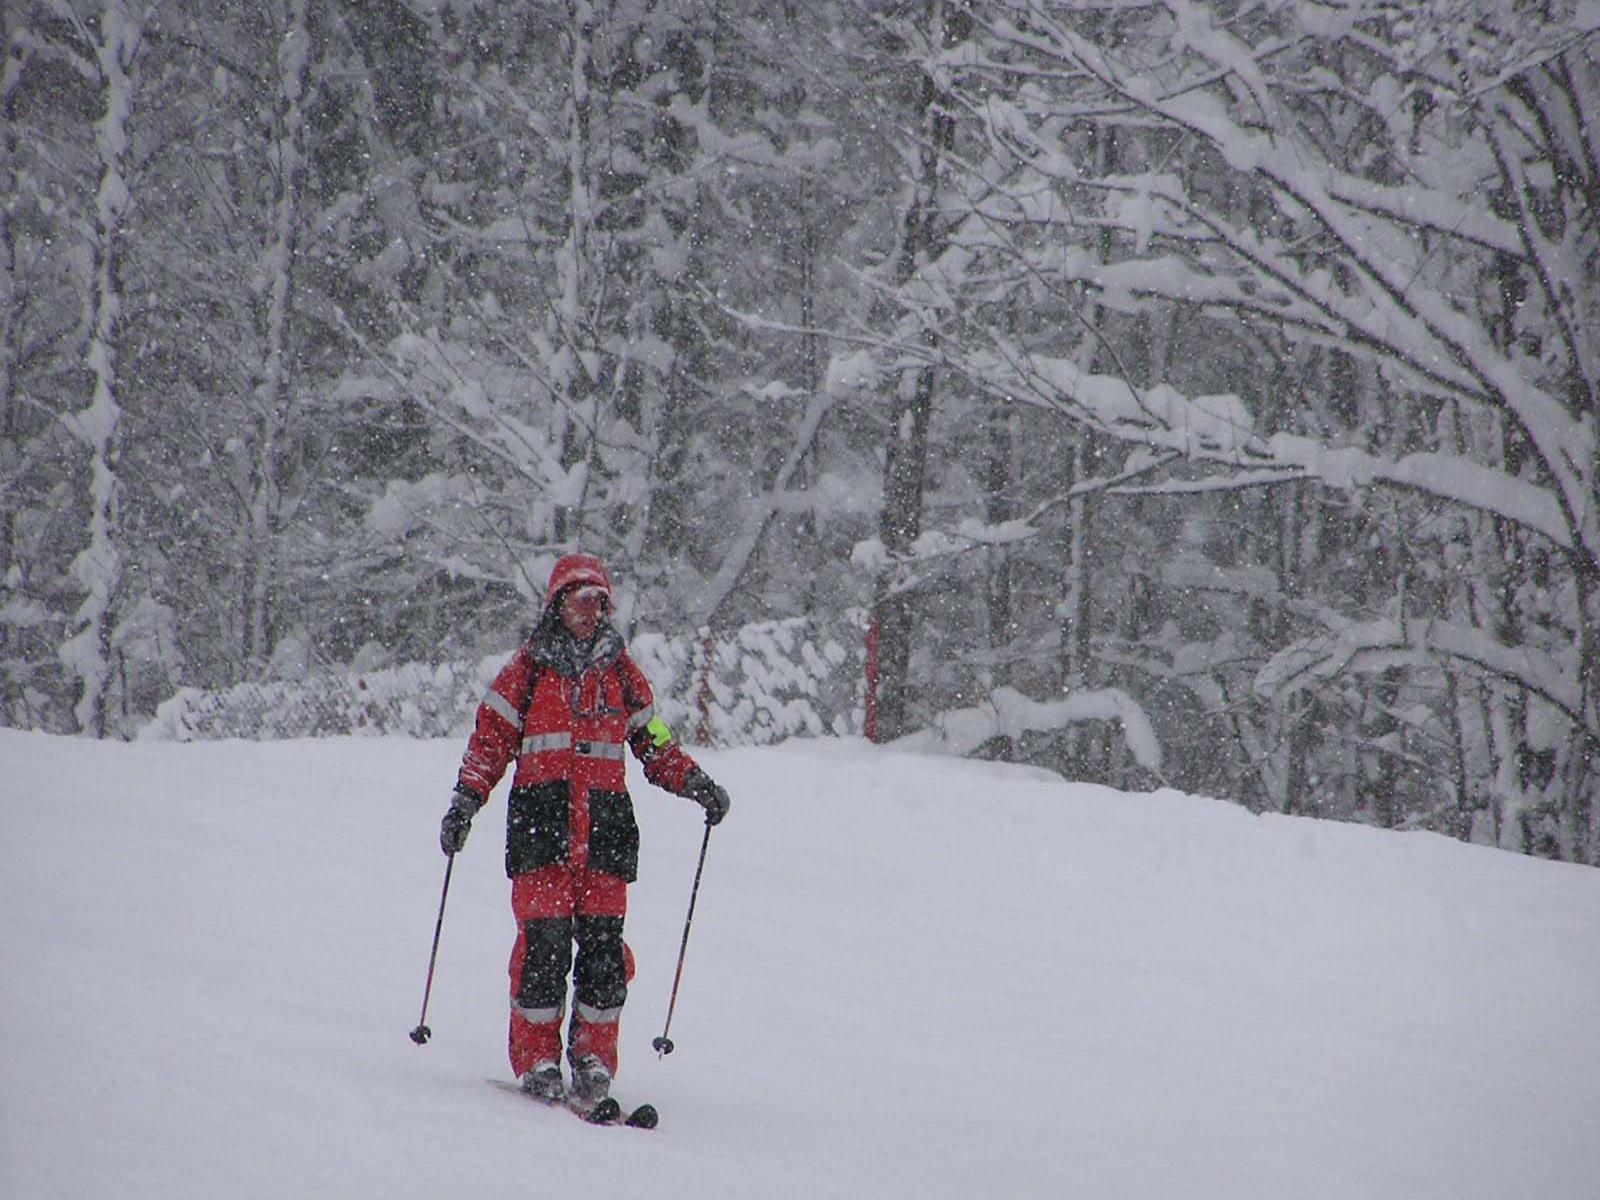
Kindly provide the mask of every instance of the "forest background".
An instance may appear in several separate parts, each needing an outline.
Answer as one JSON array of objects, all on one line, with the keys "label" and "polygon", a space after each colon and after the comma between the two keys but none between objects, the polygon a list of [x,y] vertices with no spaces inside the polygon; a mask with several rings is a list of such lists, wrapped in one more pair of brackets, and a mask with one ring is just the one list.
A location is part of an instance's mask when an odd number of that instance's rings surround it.
[{"label": "forest background", "polygon": [[970,0],[673,3],[669,0],[8,0],[0,98],[0,724],[131,737],[180,686],[214,688],[505,652],[529,624],[549,563],[571,546],[603,554],[622,581],[624,630],[731,631],[778,618],[871,630],[870,735],[885,742],[932,729],[949,749],[1023,761],[1126,788],[1158,782],[1267,809],[1426,829],[1551,857],[1600,862],[1600,1]]}]

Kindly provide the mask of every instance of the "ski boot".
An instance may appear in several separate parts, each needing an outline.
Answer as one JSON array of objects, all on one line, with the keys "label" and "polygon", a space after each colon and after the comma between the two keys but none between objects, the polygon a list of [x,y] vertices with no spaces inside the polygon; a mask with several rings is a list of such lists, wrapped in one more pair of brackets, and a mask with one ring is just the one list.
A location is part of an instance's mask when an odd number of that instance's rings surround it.
[{"label": "ski boot", "polygon": [[597,1056],[587,1055],[573,1062],[571,1097],[574,1105],[586,1110],[592,1109],[608,1098],[612,1077],[611,1072]]},{"label": "ski boot", "polygon": [[519,1083],[521,1090],[536,1099],[549,1104],[559,1104],[566,1099],[566,1090],[559,1064],[553,1061],[546,1061],[538,1064],[532,1069],[521,1076]]}]

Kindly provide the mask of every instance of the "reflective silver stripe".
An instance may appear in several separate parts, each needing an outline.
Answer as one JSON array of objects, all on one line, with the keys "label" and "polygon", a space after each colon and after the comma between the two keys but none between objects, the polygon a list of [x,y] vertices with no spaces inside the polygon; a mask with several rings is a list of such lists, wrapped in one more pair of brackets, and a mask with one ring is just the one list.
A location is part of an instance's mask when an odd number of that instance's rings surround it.
[{"label": "reflective silver stripe", "polygon": [[571,732],[558,732],[530,735],[524,738],[521,749],[523,754],[529,754],[570,748],[572,744]]},{"label": "reflective silver stripe", "polygon": [[573,743],[576,753],[583,756],[620,761],[625,761],[624,746],[620,743],[580,741]]},{"label": "reflective silver stripe", "polygon": [[481,703],[508,721],[519,733],[523,727],[523,715],[503,696],[491,688],[484,697]]},{"label": "reflective silver stripe", "polygon": [[655,716],[654,704],[646,706],[631,716],[628,721],[628,729],[630,734],[647,725]]},{"label": "reflective silver stripe", "polygon": [[560,1022],[564,1014],[564,1005],[541,1008],[529,1008],[518,1005],[513,998],[511,1005],[514,1012],[523,1019],[535,1025],[546,1024],[556,1024]]},{"label": "reflective silver stripe", "polygon": [[615,1024],[620,1020],[621,1007],[601,1009],[579,1002],[574,1005],[577,1018],[589,1024]]}]

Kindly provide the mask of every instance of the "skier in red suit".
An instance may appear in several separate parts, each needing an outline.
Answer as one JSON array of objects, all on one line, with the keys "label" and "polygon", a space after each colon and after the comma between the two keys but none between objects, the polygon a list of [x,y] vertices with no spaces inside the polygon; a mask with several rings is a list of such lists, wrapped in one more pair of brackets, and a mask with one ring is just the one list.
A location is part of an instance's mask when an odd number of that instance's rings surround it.
[{"label": "skier in red suit", "polygon": [[509,1042],[510,1063],[524,1090],[551,1103],[568,1097],[560,1062],[569,969],[575,982],[566,1054],[572,1069],[571,1098],[588,1107],[606,1097],[618,1064],[618,1023],[632,973],[632,956],[623,939],[627,884],[636,878],[639,836],[625,777],[624,745],[631,749],[651,783],[698,802],[712,825],[727,815],[729,795],[706,775],[654,712],[652,689],[609,620],[613,585],[604,564],[593,555],[571,554],[558,561],[551,573],[541,620],[494,680],[480,706],[448,810],[441,823],[441,847],[448,856],[463,849],[472,821],[512,761],[516,764],[508,801],[506,855],[517,933],[510,963],[511,1008]]}]

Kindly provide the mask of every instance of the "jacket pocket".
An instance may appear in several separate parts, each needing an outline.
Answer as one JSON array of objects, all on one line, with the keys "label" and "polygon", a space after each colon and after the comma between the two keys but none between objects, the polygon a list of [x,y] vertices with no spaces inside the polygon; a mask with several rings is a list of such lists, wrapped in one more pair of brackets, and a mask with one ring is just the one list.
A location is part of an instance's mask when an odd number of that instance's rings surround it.
[{"label": "jacket pocket", "polygon": [[588,793],[591,824],[589,862],[590,868],[632,882],[636,880],[640,835],[628,793],[591,788]]},{"label": "jacket pocket", "polygon": [[506,873],[511,878],[566,860],[568,852],[570,783],[557,780],[532,785],[515,787],[510,792],[507,809]]}]

